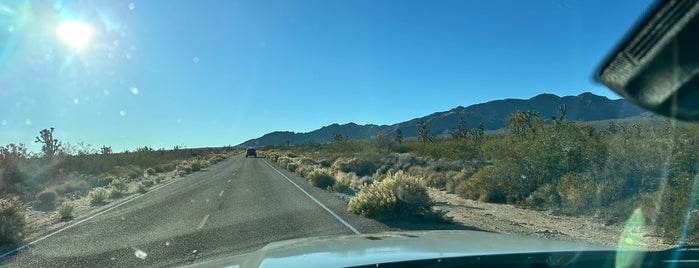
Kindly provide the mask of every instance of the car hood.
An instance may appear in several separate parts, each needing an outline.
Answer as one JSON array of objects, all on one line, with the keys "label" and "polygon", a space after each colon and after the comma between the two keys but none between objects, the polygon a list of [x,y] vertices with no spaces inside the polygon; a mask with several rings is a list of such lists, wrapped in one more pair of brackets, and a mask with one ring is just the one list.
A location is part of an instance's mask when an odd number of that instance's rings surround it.
[{"label": "car hood", "polygon": [[212,260],[192,265],[194,267],[341,267],[416,260],[505,254],[548,252],[607,251],[615,249],[605,247],[576,243],[529,237],[507,235],[480,231],[416,231],[412,232],[390,232],[371,234],[315,237],[276,242],[271,243],[256,251],[241,255]]}]

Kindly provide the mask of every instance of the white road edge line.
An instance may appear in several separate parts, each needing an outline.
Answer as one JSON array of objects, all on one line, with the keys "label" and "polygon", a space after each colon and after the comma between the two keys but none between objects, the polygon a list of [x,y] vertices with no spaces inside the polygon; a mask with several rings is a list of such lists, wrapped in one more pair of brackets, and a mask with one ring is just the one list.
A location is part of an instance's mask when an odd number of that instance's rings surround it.
[{"label": "white road edge line", "polygon": [[147,192],[139,195],[132,196],[113,206],[86,218],[67,226],[46,235],[33,241],[14,249],[4,253],[0,255],[0,260],[8,256],[26,248],[43,240],[83,223],[108,212],[121,206],[131,202],[149,193],[154,192],[166,186],[186,178],[185,176],[154,188]]},{"label": "white road edge line", "polygon": [[321,207],[334,217],[341,223],[347,227],[355,234],[361,234],[357,229],[350,225],[350,224],[328,208],[318,200],[311,195],[294,182],[284,174],[268,163],[266,159],[263,162],[283,177],[289,182],[302,192]]}]

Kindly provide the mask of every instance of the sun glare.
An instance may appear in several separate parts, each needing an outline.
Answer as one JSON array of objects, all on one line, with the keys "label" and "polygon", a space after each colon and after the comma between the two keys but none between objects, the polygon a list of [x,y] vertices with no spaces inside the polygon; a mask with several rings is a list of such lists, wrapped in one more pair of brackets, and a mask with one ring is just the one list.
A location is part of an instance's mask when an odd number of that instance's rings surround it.
[{"label": "sun glare", "polygon": [[66,43],[75,49],[80,50],[84,48],[90,40],[92,32],[88,25],[80,22],[72,21],[66,21],[59,24],[56,29],[56,32],[61,39]]}]

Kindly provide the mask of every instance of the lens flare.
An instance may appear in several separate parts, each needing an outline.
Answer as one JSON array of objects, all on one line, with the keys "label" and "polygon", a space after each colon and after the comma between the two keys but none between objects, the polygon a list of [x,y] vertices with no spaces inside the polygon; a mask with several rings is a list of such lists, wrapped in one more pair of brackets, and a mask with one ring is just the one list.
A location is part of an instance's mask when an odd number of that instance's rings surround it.
[{"label": "lens flare", "polygon": [[56,29],[56,32],[61,39],[67,44],[79,51],[83,49],[87,45],[90,40],[92,33],[92,31],[88,25],[80,22],[74,21],[66,21],[59,24]]}]

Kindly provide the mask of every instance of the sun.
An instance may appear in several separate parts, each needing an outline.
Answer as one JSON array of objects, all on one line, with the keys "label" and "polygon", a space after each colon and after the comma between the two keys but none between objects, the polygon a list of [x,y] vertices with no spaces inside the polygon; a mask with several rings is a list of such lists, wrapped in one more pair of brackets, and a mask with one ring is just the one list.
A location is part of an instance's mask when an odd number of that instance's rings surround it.
[{"label": "sun", "polygon": [[75,21],[66,21],[59,24],[56,29],[57,34],[65,43],[79,51],[83,49],[91,39],[92,31],[87,24]]}]

